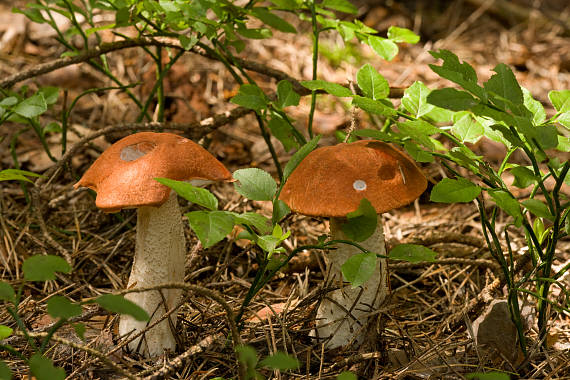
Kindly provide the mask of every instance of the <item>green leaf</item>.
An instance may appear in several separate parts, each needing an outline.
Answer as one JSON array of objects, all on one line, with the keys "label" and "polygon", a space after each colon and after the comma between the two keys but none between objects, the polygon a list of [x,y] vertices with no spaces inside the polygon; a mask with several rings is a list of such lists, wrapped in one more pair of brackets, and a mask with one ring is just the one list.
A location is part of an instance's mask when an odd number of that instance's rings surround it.
[{"label": "green leaf", "polygon": [[271,12],[265,7],[253,7],[250,11],[253,15],[262,21],[266,24],[282,32],[289,33],[295,33],[297,32],[294,26],[280,17],[275,14]]},{"label": "green leaf", "polygon": [[290,230],[284,233],[280,226],[276,224],[273,229],[271,235],[267,235],[259,236],[257,240],[258,247],[260,247],[270,255],[275,252],[284,252],[284,248],[277,248],[283,240],[287,239],[290,235]]},{"label": "green leaf", "polygon": [[118,27],[124,27],[129,25],[130,15],[130,11],[129,7],[125,6],[124,7],[120,7],[115,13],[115,26]]},{"label": "green leaf", "polygon": [[426,247],[421,245],[411,244],[399,244],[391,249],[388,255],[390,259],[397,260],[401,260],[409,262],[420,262],[424,261],[431,262],[435,261],[437,253],[430,249]]},{"label": "green leaf", "polygon": [[18,103],[18,98],[14,96],[10,96],[5,98],[0,101],[0,107],[10,107]]},{"label": "green leaf", "polygon": [[179,195],[190,202],[197,204],[210,210],[217,210],[218,206],[218,201],[212,193],[205,189],[191,185],[192,184],[182,181],[178,181],[166,178],[155,178],[156,181],[174,190]]},{"label": "green leaf", "polygon": [[131,316],[135,319],[139,321],[145,321],[149,320],[149,316],[146,311],[133,302],[132,302],[120,295],[106,294],[98,297],[93,301],[99,305],[106,310],[115,313],[127,315]]},{"label": "green leaf", "polygon": [[420,37],[412,31],[408,29],[395,26],[390,26],[388,30],[388,38],[394,42],[399,43],[407,43],[414,44],[420,41]]},{"label": "green leaf", "polygon": [[6,339],[7,338],[12,335],[13,331],[13,329],[9,327],[4,325],[0,325],[0,340]]},{"label": "green leaf", "polygon": [[41,24],[46,22],[40,10],[40,9],[31,8],[25,9],[12,8],[12,12],[14,13],[18,13],[23,14],[33,22]]},{"label": "green leaf", "polygon": [[86,328],[84,324],[82,323],[74,323],[72,325],[75,332],[79,337],[81,340],[85,340],[85,336]]},{"label": "green leaf", "polygon": [[249,39],[264,39],[272,37],[272,33],[271,30],[264,28],[247,28],[240,24],[236,30],[241,36],[242,36]]},{"label": "green leaf", "polygon": [[260,233],[265,234],[269,234],[272,230],[272,224],[270,220],[264,216],[260,214],[253,212],[248,212],[240,214],[235,214],[235,224],[242,224],[255,227]]},{"label": "green leaf", "polygon": [[358,209],[347,214],[346,217],[347,221],[342,226],[342,230],[349,239],[354,241],[361,242],[369,238],[375,232],[377,225],[377,215],[376,211],[372,205],[367,199],[363,198],[360,202]]},{"label": "green leaf", "polygon": [[37,177],[42,177],[41,175],[31,172],[23,170],[13,169],[6,169],[0,171],[0,181],[15,180],[21,180],[26,181],[32,183],[30,179],[26,178],[26,176]]},{"label": "green leaf", "polygon": [[[507,65],[500,63],[492,70],[496,72],[484,85],[486,91],[498,95],[502,98],[507,99],[515,105],[519,105],[523,104],[523,92],[512,71]],[[495,104],[504,109],[509,105],[495,96],[491,96]]]},{"label": "green leaf", "polygon": [[513,217],[515,226],[520,227],[522,224],[522,219],[523,217],[520,208],[519,202],[515,199],[507,192],[503,190],[489,190],[488,192],[495,202],[499,208],[506,212],[509,215]]},{"label": "green leaf", "polygon": [[420,119],[416,120],[410,120],[403,122],[399,122],[397,123],[399,131],[405,136],[409,136],[410,137],[427,148],[432,149],[432,151],[435,147],[432,140],[429,136],[439,133],[440,131],[438,128],[427,122],[423,120]]},{"label": "green leaf", "polygon": [[270,254],[274,253],[277,249],[278,245],[280,244],[281,240],[272,235],[262,235],[264,236],[259,236],[256,243],[261,248],[266,252]]},{"label": "green leaf", "polygon": [[524,207],[529,211],[536,216],[548,219],[549,220],[554,221],[554,216],[550,212],[546,204],[541,201],[537,199],[529,199],[521,202]]},{"label": "green leaf", "polygon": [[554,148],[558,145],[558,133],[555,125],[547,125],[533,126],[530,120],[524,117],[515,116],[516,127],[520,133],[524,136],[526,140],[534,145],[538,144],[543,150]]},{"label": "green leaf", "polygon": [[45,99],[42,93],[39,92],[21,102],[15,107],[13,111],[17,114],[23,117],[28,118],[33,118],[43,113],[47,110],[47,104]]},{"label": "green leaf", "polygon": [[71,273],[71,266],[62,258],[58,256],[48,255],[37,255],[26,259],[23,263],[22,269],[24,273],[24,279],[28,281],[43,281],[54,280],[56,277],[54,272]]},{"label": "green leaf", "polygon": [[247,372],[246,375],[246,379],[257,379],[259,374],[255,370],[258,360],[256,352],[254,348],[250,346],[242,345],[235,348],[238,354],[238,358],[245,368]]},{"label": "green leaf", "polygon": [[82,309],[80,305],[73,303],[65,297],[61,296],[54,296],[49,298],[47,302],[47,310],[49,315],[54,318],[58,318],[67,319],[71,318],[75,316],[81,315]]},{"label": "green leaf", "polygon": [[351,90],[339,84],[325,81],[323,80],[307,80],[305,81],[301,81],[301,85],[308,89],[313,91],[318,90],[323,90],[329,94],[339,97],[349,97],[353,95]]},{"label": "green leaf", "polygon": [[283,172],[283,181],[286,181],[290,175],[293,171],[308,154],[315,149],[320,139],[320,135],[318,135],[301,147],[291,158],[285,166]]},{"label": "green leaf", "polygon": [[566,112],[570,111],[570,90],[562,90],[560,91],[549,91],[548,96],[550,101],[554,107],[558,112]]},{"label": "green leaf", "polygon": [[248,199],[261,201],[264,200],[272,200],[277,188],[277,184],[270,174],[258,168],[249,168],[245,169],[236,170],[233,174],[233,178],[239,181],[239,184],[234,181],[234,185],[237,192]]},{"label": "green leaf", "polygon": [[357,376],[351,372],[347,371],[344,371],[338,375],[336,379],[337,380],[358,380]]},{"label": "green leaf", "polygon": [[457,90],[453,88],[434,89],[427,97],[428,104],[429,103],[436,106],[454,111],[468,110],[477,105],[478,101],[470,94],[464,91]]},{"label": "green leaf", "polygon": [[39,88],[38,93],[42,94],[47,105],[52,105],[56,103],[58,99],[59,95],[59,91],[60,89],[58,87],[50,86]]},{"label": "green leaf", "polygon": [[398,136],[377,130],[373,129],[359,129],[353,131],[352,134],[353,136],[368,137],[386,142],[395,142],[400,140],[394,137],[399,137]]},{"label": "green leaf", "polygon": [[377,258],[375,252],[363,252],[352,256],[340,267],[345,280],[350,282],[353,288],[360,286],[366,282],[373,274],[376,268]]},{"label": "green leaf", "polygon": [[410,141],[406,141],[404,144],[404,148],[409,155],[416,161],[421,162],[433,162],[434,160],[433,155],[428,151],[424,150],[420,147],[414,142]]},{"label": "green leaf", "polygon": [[358,11],[356,7],[351,3],[347,0],[323,0],[320,5],[320,6],[342,12],[352,14],[357,14]]},{"label": "green leaf", "polygon": [[297,10],[300,4],[297,1],[293,0],[271,0],[271,2],[281,9],[292,10]]},{"label": "green leaf", "polygon": [[7,365],[3,360],[0,360],[0,380],[10,380],[14,377],[13,376],[10,369]]},{"label": "green leaf", "polygon": [[277,86],[277,96],[278,98],[276,106],[281,109],[289,106],[298,106],[300,99],[300,95],[295,92],[291,83],[287,80],[281,80]]},{"label": "green leaf", "polygon": [[299,361],[294,357],[282,352],[278,351],[275,353],[267,357],[260,362],[260,365],[264,367],[268,367],[272,369],[281,370],[289,370],[296,369],[300,367]]},{"label": "green leaf", "polygon": [[461,142],[465,142],[474,143],[478,141],[482,137],[484,133],[484,127],[475,119],[471,116],[472,115],[468,113],[462,117],[453,125],[452,130],[453,134],[459,138]]},{"label": "green leaf", "polygon": [[462,87],[484,101],[487,101],[487,95],[484,89],[477,84],[477,76],[475,71],[472,66],[465,62],[461,63],[456,55],[450,51],[443,49],[437,52],[431,50],[430,53],[434,58],[443,60],[442,66],[430,64],[430,68],[440,76],[460,85]]},{"label": "green leaf", "polygon": [[416,81],[409,87],[404,91],[404,95],[402,99],[402,104],[406,110],[417,118],[419,118],[427,114],[435,108],[435,106],[427,103],[427,96],[431,91],[422,82]]},{"label": "green leaf", "polygon": [[257,111],[259,111],[266,108],[268,100],[266,96],[263,92],[258,86],[250,84],[244,84],[240,86],[238,94],[233,97],[230,101],[235,104]]},{"label": "green leaf", "polygon": [[570,110],[559,115],[556,121],[565,127],[569,129],[570,129]]},{"label": "green leaf", "polygon": [[273,204],[272,223],[276,224],[291,212],[290,208],[288,207],[286,203],[281,200],[277,199]]},{"label": "green leaf", "polygon": [[366,64],[360,68],[357,73],[357,83],[359,87],[367,97],[374,99],[374,100],[383,99],[387,97],[389,93],[389,85],[385,78],[375,69],[369,64]]},{"label": "green leaf", "polygon": [[465,374],[465,377],[470,380],[509,380],[511,379],[510,375],[502,372],[494,371],[484,373],[482,372],[477,372]]},{"label": "green leaf", "polygon": [[570,152],[570,137],[566,137],[559,135],[558,136],[558,144],[556,148],[558,150],[564,152]]},{"label": "green leaf", "polygon": [[523,102],[525,107],[532,113],[533,117],[533,124],[537,125],[543,123],[546,118],[546,113],[544,108],[540,102],[534,99],[530,93],[527,89],[523,87],[522,89],[523,95]]},{"label": "green leaf", "polygon": [[478,196],[481,191],[480,187],[463,178],[453,179],[445,178],[433,187],[430,197],[430,200],[434,202],[447,203],[470,202]]},{"label": "green leaf", "polygon": [[371,35],[368,39],[368,43],[373,50],[380,56],[386,60],[391,61],[398,53],[398,47],[392,40],[384,38],[377,36]]},{"label": "green leaf", "polygon": [[392,104],[387,100],[383,99],[379,100],[375,100],[365,97],[354,95],[352,98],[353,105],[355,105],[368,112],[385,116],[387,117],[396,115],[397,113]]},{"label": "green leaf", "polygon": [[6,301],[11,303],[15,303],[16,301],[16,295],[14,290],[11,285],[3,281],[0,281],[0,300]]},{"label": "green leaf", "polygon": [[528,168],[520,166],[510,169],[510,173],[514,175],[515,181],[514,179],[513,186],[520,188],[525,188],[534,184],[537,182],[537,178],[535,176],[533,171]]},{"label": "green leaf", "polygon": [[285,150],[288,151],[299,146],[299,144],[293,136],[293,127],[278,114],[272,112],[272,117],[269,121],[267,125],[273,135],[282,143]]},{"label": "green leaf", "polygon": [[234,218],[232,214],[224,211],[194,211],[185,214],[189,221],[190,226],[196,234],[205,248],[209,248],[223,239],[232,231],[234,224]]},{"label": "green leaf", "polygon": [[45,357],[38,353],[36,353],[30,357],[29,362],[30,370],[31,374],[35,376],[37,380],[64,380],[66,376],[65,370],[59,367],[55,367],[51,359]]},{"label": "green leaf", "polygon": [[180,43],[184,50],[188,51],[197,44],[198,40],[197,36],[192,35],[188,37],[189,36],[183,35],[182,34],[178,36]]}]

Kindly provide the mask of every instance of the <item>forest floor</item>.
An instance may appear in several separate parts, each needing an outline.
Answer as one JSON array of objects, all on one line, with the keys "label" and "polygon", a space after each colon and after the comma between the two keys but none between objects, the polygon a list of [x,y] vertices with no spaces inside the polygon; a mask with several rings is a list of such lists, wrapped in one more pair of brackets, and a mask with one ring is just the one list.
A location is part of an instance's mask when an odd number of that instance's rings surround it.
[{"label": "forest floor", "polygon": [[[528,356],[508,360],[494,349],[477,347],[469,335],[470,325],[482,310],[480,306],[465,313],[465,306],[502,275],[485,245],[475,204],[444,205],[429,203],[429,189],[445,175],[437,162],[421,166],[430,183],[428,190],[415,204],[384,214],[387,247],[402,243],[423,244],[439,253],[438,259],[461,258],[419,266],[398,263],[390,264],[391,296],[368,329],[370,338],[361,346],[328,351],[309,337],[325,274],[324,252],[304,252],[258,294],[248,309],[241,335],[244,342],[255,348],[260,359],[279,349],[298,358],[301,368],[285,373],[260,370],[268,378],[332,379],[345,370],[367,379],[391,379],[464,378],[464,373],[497,370],[531,379],[570,378],[570,314],[552,310],[546,350],[538,343],[532,299],[521,299],[527,314]],[[364,63],[370,63],[395,87],[406,87],[419,80],[432,89],[450,85],[430,70],[430,50],[448,49],[474,66],[481,81],[488,80],[496,63],[504,62],[512,67],[518,80],[553,114],[547,95],[549,90],[570,88],[570,31],[556,20],[570,19],[570,7],[563,1],[514,1],[527,11],[536,6],[529,19],[502,12],[493,1],[456,1],[442,2],[359,2],[360,20],[384,34],[390,24],[410,28],[423,36],[419,44],[402,46],[396,59],[386,63],[367,47],[345,43],[333,33],[322,35],[319,76],[338,83],[348,83]],[[27,282],[19,311],[30,330],[43,333],[54,322],[46,312],[45,300],[55,293],[78,301],[125,288],[134,249],[136,213],[127,209],[118,214],[104,214],[95,207],[92,193],[71,187],[105,147],[131,132],[126,128],[98,138],[77,152],[68,166],[54,174],[41,188],[42,215],[51,237],[74,262],[73,272],[41,287]],[[228,331],[223,308],[208,298],[190,293],[180,309],[177,332],[183,345],[170,356],[187,355],[168,375],[177,379],[237,378],[234,350],[224,340]],[[161,370],[168,360],[153,362],[117,350],[117,316],[88,304],[80,320],[87,325],[86,340],[82,342],[70,328],[56,333],[61,340],[48,351],[56,364],[65,368],[69,378],[102,379],[121,377],[108,364],[89,353],[84,347],[105,353],[114,364],[133,376],[144,377]],[[222,64],[190,53],[175,64],[166,80],[167,121],[191,124],[236,107],[228,101],[239,88]],[[203,249],[195,235],[187,225],[188,252],[185,281],[217,291],[234,310],[238,310],[257,269],[251,246],[231,236],[211,248]],[[62,254],[42,232],[25,193],[17,182],[0,182],[0,265],[3,280],[16,284],[22,281],[21,263],[25,258],[39,254]],[[0,77],[5,77],[59,57],[63,50],[47,26],[28,23],[23,16],[10,13],[11,6],[24,6],[22,1],[0,2]],[[269,152],[251,114],[210,132],[201,142],[231,170],[256,166],[276,174]],[[133,122],[138,108],[120,91],[97,91],[80,98],[70,117],[69,147],[85,136],[104,127]],[[311,79],[311,42],[307,24],[297,25],[303,32],[293,36],[277,32],[269,39],[250,42],[241,56],[283,71],[296,79]],[[13,122],[0,126],[0,169],[14,167],[13,154],[23,169],[42,174],[54,165],[34,133]],[[66,90],[68,102],[89,88],[110,86],[109,81],[86,64],[65,67],[20,83],[34,87],[52,85]],[[134,48],[107,54],[114,73],[125,83],[142,83],[133,90],[144,98],[154,83],[154,67],[142,49]],[[315,116],[315,131],[323,134],[321,146],[337,143],[334,132],[346,128],[354,117],[363,128],[369,122],[337,98],[321,96]],[[285,243],[287,249],[314,242],[329,230],[327,220],[292,215],[283,225],[293,233]],[[269,203],[243,200],[230,184],[214,184],[210,188],[219,199],[221,210],[254,211],[270,216]],[[487,140],[477,143],[476,150],[494,165],[506,154],[501,147]],[[299,106],[288,109],[299,129],[305,132],[311,99],[304,97]],[[17,379],[28,377],[25,363],[2,352],[0,357],[10,365]],[[527,244],[521,231],[513,228],[511,237],[515,255],[523,254]],[[570,240],[561,241],[555,265],[560,267],[570,261]],[[48,138],[50,151],[60,160],[61,138],[55,133]],[[258,73],[251,73],[263,88],[274,89],[276,80]],[[30,349],[22,338],[10,338],[10,344],[23,352]],[[292,156],[275,139],[278,157],[284,163]],[[58,121],[63,104],[61,100],[46,117]],[[0,324],[15,326],[10,316],[0,307]],[[489,298],[506,298],[505,290],[501,286],[490,293]],[[185,213],[190,206],[180,201]],[[523,189],[516,195],[529,196]]]}]

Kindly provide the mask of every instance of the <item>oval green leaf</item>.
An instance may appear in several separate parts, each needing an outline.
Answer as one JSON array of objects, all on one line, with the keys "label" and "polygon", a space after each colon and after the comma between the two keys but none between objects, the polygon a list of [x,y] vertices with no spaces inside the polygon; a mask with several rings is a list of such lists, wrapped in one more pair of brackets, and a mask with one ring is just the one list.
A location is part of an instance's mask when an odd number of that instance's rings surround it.
[{"label": "oval green leaf", "polygon": [[458,203],[470,202],[476,198],[481,192],[481,188],[467,180],[462,178],[454,179],[445,178],[433,187],[430,197],[430,200],[434,202],[447,203]]},{"label": "oval green leaf", "polygon": [[299,368],[300,365],[298,360],[294,357],[283,352],[277,351],[276,353],[267,357],[260,362],[260,365],[264,367],[268,367],[272,369],[279,370],[290,370]]},{"label": "oval green leaf", "polygon": [[195,211],[186,214],[191,228],[196,234],[205,248],[209,248],[223,239],[232,231],[234,224],[234,217],[231,213],[224,211]]},{"label": "oval green leaf", "polygon": [[38,256],[33,256],[25,260],[22,267],[24,274],[24,279],[28,281],[44,281],[53,280],[56,278],[55,273],[58,272],[67,273],[71,272],[71,266],[62,258],[58,256],[48,255],[36,255]]},{"label": "oval green leaf", "polygon": [[139,321],[145,321],[149,320],[149,316],[146,311],[134,303],[119,295],[107,294],[97,297],[94,302],[98,304],[105,309],[109,311],[114,313],[130,315],[134,318]]},{"label": "oval green leaf", "polygon": [[51,317],[56,318],[68,319],[77,316],[81,315],[82,309],[80,305],[73,303],[65,297],[61,296],[54,296],[47,300],[47,309],[48,313]]},{"label": "oval green leaf", "polygon": [[35,353],[29,360],[30,372],[35,376],[37,380],[64,380],[66,376],[65,370],[62,368],[54,366],[54,365],[51,359],[45,357],[38,353]]},{"label": "oval green leaf", "polygon": [[216,210],[218,207],[218,201],[212,193],[205,189],[191,185],[192,184],[182,181],[178,181],[166,178],[155,178],[156,181],[171,188],[179,195],[190,202],[197,204],[210,210]]},{"label": "oval green leaf", "polygon": [[[364,252],[352,256],[340,267],[345,280],[350,282],[353,288],[360,286],[366,282],[373,274],[376,268],[377,258],[375,252]],[[334,252],[329,254],[335,254]]]},{"label": "oval green leaf", "polygon": [[0,325],[0,340],[6,339],[7,338],[12,335],[13,331],[13,329],[9,327],[4,325]]},{"label": "oval green leaf", "polygon": [[407,261],[408,262],[420,262],[424,261],[431,262],[435,261],[437,253],[430,249],[424,246],[413,244],[399,244],[390,251],[388,255],[390,259]]},{"label": "oval green leaf", "polygon": [[258,168],[249,168],[245,169],[236,170],[233,174],[233,178],[239,181],[239,183],[235,182],[234,185],[237,192],[248,199],[261,201],[266,200],[272,200],[277,188],[277,184],[270,174]]}]

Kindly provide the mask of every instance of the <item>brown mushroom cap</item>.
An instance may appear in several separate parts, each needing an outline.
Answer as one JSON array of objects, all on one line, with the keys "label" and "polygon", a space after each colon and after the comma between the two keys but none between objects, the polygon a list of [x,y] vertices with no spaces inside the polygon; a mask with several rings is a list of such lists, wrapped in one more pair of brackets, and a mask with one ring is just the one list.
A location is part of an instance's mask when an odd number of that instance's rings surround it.
[{"label": "brown mushroom cap", "polygon": [[170,133],[141,132],[126,137],[116,142],[104,152],[100,156],[85,173],[78,183],[74,184],[74,188],[87,187],[97,192],[96,206],[106,212],[116,212],[123,208],[134,208],[142,206],[159,206],[166,202],[171,192],[170,188],[157,182],[154,178],[161,177],[181,181],[194,179],[213,180],[231,180],[231,173],[215,158],[201,146],[186,138]]},{"label": "brown mushroom cap", "polygon": [[351,143],[345,143],[316,149],[306,156],[290,176],[282,190],[280,197],[293,211],[310,216],[343,217],[348,213],[356,210],[363,198],[368,199],[379,214],[405,205],[413,201],[426,189],[427,180],[415,163],[407,156],[386,143],[372,140],[362,140]]}]

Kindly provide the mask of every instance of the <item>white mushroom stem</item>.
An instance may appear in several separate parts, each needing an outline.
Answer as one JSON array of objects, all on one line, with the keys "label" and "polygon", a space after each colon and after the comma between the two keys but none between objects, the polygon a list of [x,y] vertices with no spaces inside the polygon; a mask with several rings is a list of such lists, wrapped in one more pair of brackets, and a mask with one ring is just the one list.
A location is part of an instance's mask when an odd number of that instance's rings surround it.
[{"label": "white mushroom stem", "polygon": [[[161,207],[139,207],[137,215],[136,240],[134,261],[127,288],[151,287],[172,282],[183,282],[184,278],[185,256],[185,240],[181,216],[176,194],[171,194],[168,200]],[[130,333],[134,334],[140,332],[149,324],[163,316],[166,311],[176,306],[180,299],[181,289],[162,289],[161,290],[138,293],[129,293],[125,297],[135,303],[146,311],[151,317],[150,321],[138,321],[127,315],[120,316],[119,334],[123,336]],[[174,350],[175,346],[174,332],[170,325],[176,326],[176,311],[170,317],[171,325],[166,319],[145,333],[142,339],[138,338],[129,344],[129,349],[139,352],[148,357],[153,357],[163,354],[165,349]]]},{"label": "white mushroom stem", "polygon": [[[344,282],[340,267],[352,256],[363,252],[354,246],[339,243],[337,250],[327,253],[329,286],[339,286],[340,288],[326,294],[318,309],[316,319],[316,330],[314,335],[325,342],[326,347],[330,349],[346,345],[352,342],[357,345],[361,344],[367,333],[366,325],[371,312],[376,311],[389,293],[386,260],[381,258],[377,260],[375,271],[369,280],[361,286],[353,289],[350,283]],[[376,254],[386,255],[381,214],[379,215],[376,229],[372,236],[358,244]],[[347,239],[341,228],[346,219],[341,218],[330,218],[331,239]]]}]

